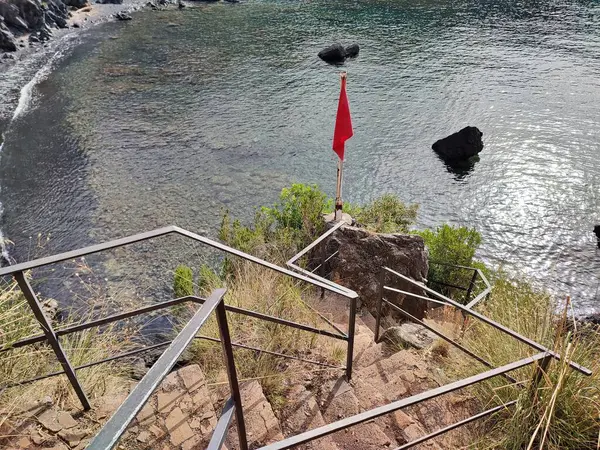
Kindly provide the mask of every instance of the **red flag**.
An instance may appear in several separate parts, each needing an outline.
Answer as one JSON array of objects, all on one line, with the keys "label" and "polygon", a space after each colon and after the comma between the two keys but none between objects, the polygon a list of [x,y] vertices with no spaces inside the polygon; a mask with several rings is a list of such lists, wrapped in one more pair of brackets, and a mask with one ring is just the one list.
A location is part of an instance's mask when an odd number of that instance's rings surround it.
[{"label": "red flag", "polygon": [[344,157],[345,141],[349,139],[353,136],[353,131],[351,118],[348,100],[346,92],[346,77],[345,74],[341,77],[341,88],[336,119],[333,141],[333,150],[343,162]]}]

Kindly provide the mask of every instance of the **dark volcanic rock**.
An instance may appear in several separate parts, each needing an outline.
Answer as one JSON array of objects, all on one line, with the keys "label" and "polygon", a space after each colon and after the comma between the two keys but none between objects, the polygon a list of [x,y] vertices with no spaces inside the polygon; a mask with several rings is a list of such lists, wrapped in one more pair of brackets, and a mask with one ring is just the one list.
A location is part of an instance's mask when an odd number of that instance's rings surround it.
[{"label": "dark volcanic rock", "polygon": [[432,145],[432,149],[443,159],[448,162],[464,161],[476,155],[483,150],[483,146],[482,137],[483,133],[475,127],[468,126],[458,132],[436,142]]},{"label": "dark volcanic rock", "polygon": [[[423,240],[420,236],[399,234],[380,234],[371,232],[361,228],[346,226],[336,231],[327,243],[326,254],[330,255],[337,251],[337,255],[331,259],[325,271],[333,273],[333,280],[357,292],[362,304],[372,311],[375,309],[379,294],[379,280],[381,267],[386,266],[421,283],[425,281],[428,271],[428,257]],[[401,305],[405,310],[419,318],[423,317],[428,306],[426,301],[420,301],[413,298],[407,298],[403,295],[386,292],[386,299],[394,304]],[[423,290],[396,277],[389,277],[386,285],[424,296]]]},{"label": "dark volcanic rock", "polygon": [[322,50],[318,53],[319,58],[326,62],[331,63],[343,63],[346,57],[346,52],[344,48],[341,44],[337,43]]},{"label": "dark volcanic rock", "polygon": [[2,17],[0,17],[0,49],[4,51],[16,51],[17,49],[14,36],[11,32],[6,26]]},{"label": "dark volcanic rock", "polygon": [[0,2],[0,16],[2,16],[7,27],[12,27],[18,30],[27,31],[29,28],[28,24],[25,21],[20,15],[20,11],[18,7],[12,3],[6,2]]},{"label": "dark volcanic rock", "polygon": [[88,5],[88,1],[86,0],[62,0],[65,5],[79,9],[84,7]]},{"label": "dark volcanic rock", "polygon": [[96,3],[101,4],[122,4],[123,2],[123,0],[96,0]]},{"label": "dark volcanic rock", "polygon": [[595,225],[594,230],[594,234],[596,235],[598,243],[598,247],[600,248],[600,225]]},{"label": "dark volcanic rock", "polygon": [[353,58],[357,56],[358,56],[359,52],[360,49],[358,44],[355,43],[345,48],[345,53],[347,58]]}]

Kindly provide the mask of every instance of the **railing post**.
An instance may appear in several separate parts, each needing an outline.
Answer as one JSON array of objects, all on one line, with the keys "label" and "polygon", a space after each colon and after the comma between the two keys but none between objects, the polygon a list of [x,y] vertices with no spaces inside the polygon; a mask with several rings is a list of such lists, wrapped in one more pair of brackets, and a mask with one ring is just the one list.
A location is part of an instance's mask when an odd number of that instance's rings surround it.
[{"label": "railing post", "polygon": [[[320,276],[325,279],[326,271],[325,267],[326,257],[326,245],[323,243],[321,243],[320,260],[321,258],[320,267]],[[321,297],[320,295],[321,300],[323,300],[325,296],[325,288],[321,286]]]},{"label": "railing post", "polygon": [[355,335],[355,324],[357,304],[357,297],[350,299],[349,321],[348,330],[347,362],[346,367],[346,377],[348,382],[350,381],[352,376],[353,360],[354,341]]},{"label": "railing post", "polygon": [[551,354],[548,354],[536,364],[536,368],[535,372],[530,389],[531,398],[533,402],[537,402],[537,388],[544,375],[547,371],[550,363],[553,358]]},{"label": "railing post", "polygon": [[465,300],[465,304],[468,304],[470,301],[470,297],[476,281],[478,273],[476,268],[473,271],[473,275],[466,293]]},{"label": "railing post", "polygon": [[385,269],[381,268],[379,276],[379,290],[377,299],[376,310],[376,317],[375,334],[374,339],[376,343],[379,343],[380,326],[381,322],[382,304],[384,291],[385,277]]},{"label": "railing post", "polygon": [[45,315],[38,299],[22,271],[14,272],[14,277],[29,305],[35,317],[38,321],[48,342],[55,354],[78,397],[85,411],[92,409],[85,393],[76,376],[75,372],[70,363],[64,351],[50,322]]},{"label": "railing post", "polygon": [[219,328],[222,346],[226,361],[227,367],[228,377],[230,388],[235,405],[235,411],[240,450],[248,450],[248,445],[240,391],[236,368],[234,359],[233,350],[228,324],[225,305],[223,299],[217,307],[216,312],[217,320]]}]

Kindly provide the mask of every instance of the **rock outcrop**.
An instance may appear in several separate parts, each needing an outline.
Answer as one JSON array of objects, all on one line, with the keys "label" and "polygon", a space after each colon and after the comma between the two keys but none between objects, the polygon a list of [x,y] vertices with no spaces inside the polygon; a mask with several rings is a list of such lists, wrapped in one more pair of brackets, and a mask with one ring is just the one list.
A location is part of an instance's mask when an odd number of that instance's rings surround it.
[{"label": "rock outcrop", "polygon": [[5,24],[4,18],[0,15],[0,50],[12,52],[17,50],[17,48],[14,35],[8,28]]},{"label": "rock outcrop", "polygon": [[[337,251],[337,255],[329,261],[326,271],[333,273],[332,277],[334,281],[359,293],[362,305],[373,311],[379,296],[380,275],[382,267],[386,266],[421,283],[425,282],[428,271],[428,254],[421,236],[398,234],[378,234],[358,227],[344,226],[335,232],[327,243],[326,254],[331,255]],[[403,309],[419,318],[423,317],[428,306],[426,301],[421,301],[391,292],[386,292],[385,298],[395,304],[402,305]],[[386,275],[386,281],[389,286],[420,295],[424,295],[423,290],[399,278]]]},{"label": "rock outcrop", "polygon": [[596,235],[597,239],[598,246],[600,249],[600,225],[595,225],[594,230],[594,234]]},{"label": "rock outcrop", "polygon": [[17,50],[16,37],[30,32],[29,42],[42,42],[50,38],[52,33],[51,28],[66,28],[69,15],[68,6],[81,7],[87,3],[82,0],[1,0],[0,5],[0,50],[7,51],[13,51]]},{"label": "rock outcrop", "polygon": [[432,145],[432,149],[445,161],[451,163],[465,161],[481,152],[483,149],[482,137],[483,133],[475,127],[467,126],[461,130],[445,138],[438,140]]}]

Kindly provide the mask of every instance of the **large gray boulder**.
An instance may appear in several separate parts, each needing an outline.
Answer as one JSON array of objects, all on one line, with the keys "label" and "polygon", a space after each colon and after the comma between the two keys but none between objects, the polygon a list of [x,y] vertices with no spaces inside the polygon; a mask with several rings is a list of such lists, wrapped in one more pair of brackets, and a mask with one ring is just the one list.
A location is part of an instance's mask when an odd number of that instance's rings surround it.
[{"label": "large gray boulder", "polygon": [[[377,234],[361,228],[345,226],[335,232],[327,243],[326,254],[330,255],[338,251],[337,255],[328,262],[326,272],[332,271],[332,280],[357,292],[363,306],[374,312],[379,295],[379,279],[382,266],[386,266],[421,283],[425,282],[428,271],[428,254],[421,236],[398,234]],[[386,291],[385,298],[389,301],[400,306],[408,312],[419,318],[424,317],[429,302]],[[423,289],[394,276],[386,275],[385,285],[424,296]]]},{"label": "large gray boulder", "polygon": [[461,130],[445,138],[438,140],[432,145],[432,149],[444,160],[451,163],[456,162],[465,161],[476,155],[483,150],[482,132],[476,127],[467,126]]}]

